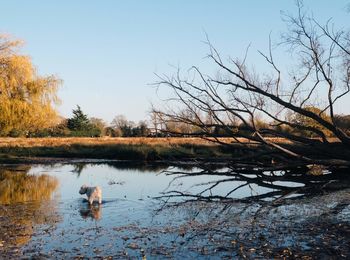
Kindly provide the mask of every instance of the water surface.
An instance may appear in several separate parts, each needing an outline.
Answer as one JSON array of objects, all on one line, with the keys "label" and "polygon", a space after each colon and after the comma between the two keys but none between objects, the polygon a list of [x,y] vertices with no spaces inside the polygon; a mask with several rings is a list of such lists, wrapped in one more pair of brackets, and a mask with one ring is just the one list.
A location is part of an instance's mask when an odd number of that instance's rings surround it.
[{"label": "water surface", "polygon": [[[196,194],[215,181],[225,180],[225,176],[202,175],[175,179],[165,174],[164,170],[195,172],[196,169],[188,169],[170,168],[162,166],[143,167],[102,164],[78,163],[74,164],[33,165],[2,167],[0,171],[1,176],[0,209],[3,213],[0,218],[0,256],[57,258],[68,257],[92,257],[115,258],[140,257],[157,258],[207,258],[260,257],[268,258],[296,255],[302,256],[327,255],[333,254],[339,257],[346,257],[349,252],[349,223],[350,215],[349,200],[350,196],[347,190],[308,199],[303,199],[280,205],[263,205],[258,203],[224,202],[208,202],[196,200],[170,207],[164,200],[153,199],[162,195],[164,191],[180,191],[184,194]],[[89,206],[84,196],[77,193],[82,184],[101,187],[103,192],[103,204]],[[232,193],[231,198],[243,198],[248,196],[264,194],[273,190],[252,184],[243,187]],[[203,193],[203,195],[224,195],[243,184],[239,181],[224,182]],[[183,202],[183,198],[174,198],[178,202]],[[336,239],[330,239],[336,234]]]}]

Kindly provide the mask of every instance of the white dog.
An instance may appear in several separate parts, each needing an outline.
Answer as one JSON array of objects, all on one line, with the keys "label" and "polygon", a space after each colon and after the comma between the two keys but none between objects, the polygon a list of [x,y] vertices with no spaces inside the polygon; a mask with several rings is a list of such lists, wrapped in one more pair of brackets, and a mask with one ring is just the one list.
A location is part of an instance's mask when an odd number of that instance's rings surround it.
[{"label": "white dog", "polygon": [[101,188],[97,186],[95,187],[89,187],[86,185],[84,185],[80,188],[79,193],[82,194],[86,194],[90,205],[94,204],[93,203],[93,201],[98,200],[98,203],[101,204],[102,202],[102,193]]}]

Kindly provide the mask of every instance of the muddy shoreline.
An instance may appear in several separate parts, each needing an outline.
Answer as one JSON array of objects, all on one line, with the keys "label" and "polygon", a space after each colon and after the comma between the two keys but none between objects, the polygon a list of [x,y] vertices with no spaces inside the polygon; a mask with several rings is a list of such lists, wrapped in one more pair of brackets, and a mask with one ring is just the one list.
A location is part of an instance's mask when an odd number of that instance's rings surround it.
[{"label": "muddy shoreline", "polygon": [[[25,230],[17,229],[13,239],[21,239],[27,237],[31,241],[21,247],[7,246],[3,240],[0,249],[0,256],[6,259],[60,259],[64,258],[77,259],[90,259],[151,258],[163,258],[230,259],[234,258],[241,259],[263,258],[268,259],[347,259],[350,255],[350,239],[349,206],[341,212],[334,212],[325,208],[317,210],[312,206],[307,210],[308,201],[302,203],[290,204],[280,208],[261,208],[256,205],[251,205],[249,210],[239,211],[233,207],[242,207],[237,205],[225,210],[225,215],[217,216],[218,211],[207,204],[189,204],[185,206],[169,208],[156,215],[150,225],[139,224],[139,220],[122,222],[121,224],[113,224],[107,227],[89,215],[83,215],[77,210],[80,206],[76,204],[63,208],[73,219],[71,224],[60,224],[60,220],[53,220],[51,224],[39,225],[31,235]],[[331,203],[330,195],[316,199],[322,203]],[[168,220],[161,224],[157,218],[165,216]],[[181,215],[186,216],[178,223],[173,222]],[[225,205],[215,205],[215,209],[222,209]],[[77,222],[84,222],[77,227]],[[300,213],[292,213],[299,209]],[[343,193],[336,196],[344,196]],[[312,203],[316,202],[315,198]]]}]

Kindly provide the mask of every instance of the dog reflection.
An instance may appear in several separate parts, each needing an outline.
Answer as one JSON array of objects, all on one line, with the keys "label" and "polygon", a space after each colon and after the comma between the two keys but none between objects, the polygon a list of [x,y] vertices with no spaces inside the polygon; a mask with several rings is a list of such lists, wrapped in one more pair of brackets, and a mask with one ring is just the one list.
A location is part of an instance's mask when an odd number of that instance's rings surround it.
[{"label": "dog reflection", "polygon": [[85,208],[81,208],[79,211],[83,219],[89,218],[93,219],[98,220],[100,219],[102,215],[102,211],[101,208],[102,208],[100,204],[94,205],[89,205]]}]

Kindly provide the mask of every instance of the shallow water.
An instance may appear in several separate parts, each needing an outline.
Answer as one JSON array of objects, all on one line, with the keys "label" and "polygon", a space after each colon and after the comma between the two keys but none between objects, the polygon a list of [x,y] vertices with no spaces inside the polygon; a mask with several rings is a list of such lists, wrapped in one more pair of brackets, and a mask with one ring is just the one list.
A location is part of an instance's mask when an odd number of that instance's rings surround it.
[{"label": "shallow water", "polygon": [[[289,256],[316,255],[348,257],[350,207],[348,190],[278,206],[236,203],[213,203],[196,201],[172,207],[165,207],[161,200],[153,198],[160,196],[163,191],[180,190],[185,193],[203,190],[203,186],[196,185],[226,178],[222,176],[203,176],[187,177],[173,180],[173,176],[168,176],[162,171],[170,169],[165,167],[149,167],[133,168],[115,165],[79,163],[36,166],[2,167],[2,171],[8,174],[3,183],[13,188],[0,191],[0,209],[3,213],[0,218],[0,256],[11,258],[42,257],[46,258],[79,257],[123,258],[132,257],[165,258],[163,257],[187,258],[276,257]],[[103,194],[103,202],[100,206],[96,204],[90,207],[84,197],[77,192],[82,184],[101,186]],[[254,185],[249,185],[231,194],[235,198],[239,198],[266,193],[272,190]],[[224,195],[242,182],[224,182],[211,190],[212,193]],[[16,176],[24,182],[21,187],[10,186],[10,176]],[[337,239],[330,240],[336,233]],[[175,172],[181,169],[170,168]],[[339,212],[334,212],[341,205]],[[34,185],[26,185],[26,181]]]}]

